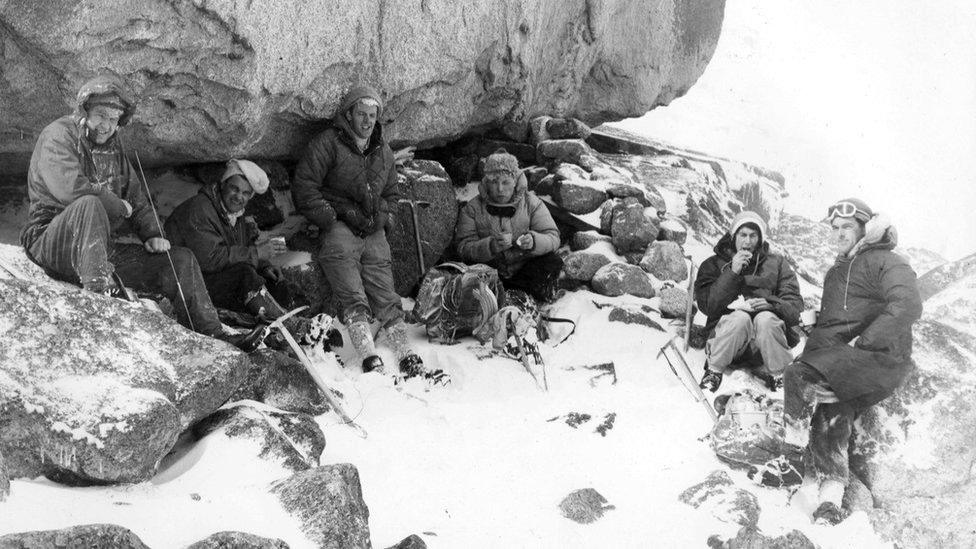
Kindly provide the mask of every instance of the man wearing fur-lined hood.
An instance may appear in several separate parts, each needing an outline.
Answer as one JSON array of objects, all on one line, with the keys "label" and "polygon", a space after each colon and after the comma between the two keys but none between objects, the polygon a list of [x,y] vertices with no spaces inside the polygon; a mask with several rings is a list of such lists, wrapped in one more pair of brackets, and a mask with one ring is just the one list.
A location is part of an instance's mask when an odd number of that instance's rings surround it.
[{"label": "man wearing fur-lined hood", "polygon": [[849,477],[848,445],[856,415],[891,395],[905,380],[912,369],[912,324],[921,317],[922,305],[914,272],[906,260],[892,251],[897,242],[896,231],[886,216],[876,213],[861,200],[850,198],[838,202],[829,208],[826,221],[831,225],[831,240],[838,257],[825,276],[820,314],[800,357],[787,367],[784,378],[786,442],[804,448],[804,481],[797,494],[818,505],[813,517],[817,520],[834,524],[844,519],[841,502]]}]

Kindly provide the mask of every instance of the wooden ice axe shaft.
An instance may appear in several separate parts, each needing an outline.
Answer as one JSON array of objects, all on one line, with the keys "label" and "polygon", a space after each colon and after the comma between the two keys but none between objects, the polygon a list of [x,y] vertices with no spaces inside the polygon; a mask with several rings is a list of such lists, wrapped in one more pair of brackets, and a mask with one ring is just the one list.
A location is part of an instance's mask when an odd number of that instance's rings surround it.
[{"label": "wooden ice axe shaft", "polygon": [[397,202],[409,205],[411,212],[418,261],[418,265],[421,278],[426,273],[426,269],[423,251],[417,207],[429,207],[431,203],[427,201],[422,201],[411,199],[401,199]]}]

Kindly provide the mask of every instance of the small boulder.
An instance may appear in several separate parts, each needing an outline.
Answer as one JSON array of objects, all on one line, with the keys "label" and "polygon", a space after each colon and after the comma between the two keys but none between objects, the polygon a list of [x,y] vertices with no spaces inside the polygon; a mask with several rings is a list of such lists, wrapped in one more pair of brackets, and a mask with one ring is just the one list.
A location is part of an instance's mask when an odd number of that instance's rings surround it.
[{"label": "small boulder", "polygon": [[427,549],[427,545],[422,538],[415,534],[412,534],[395,545],[388,548],[389,549]]},{"label": "small boulder", "polygon": [[580,120],[573,118],[553,118],[548,120],[545,126],[550,139],[580,139],[584,140],[590,136],[591,132],[590,128]]},{"label": "small boulder", "polygon": [[536,148],[537,154],[537,160],[539,164],[550,165],[560,162],[566,162],[579,165],[582,155],[592,155],[592,150],[583,140],[575,139],[550,139],[538,143]]},{"label": "small boulder", "polygon": [[329,411],[329,406],[318,386],[303,365],[298,361],[283,353],[270,349],[262,349],[249,354],[251,366],[244,381],[235,393],[230,397],[230,401],[243,400],[254,400],[285,411],[306,413],[312,415],[319,415]]},{"label": "small boulder", "polygon": [[559,506],[562,515],[567,518],[581,524],[587,524],[592,523],[601,518],[606,511],[614,509],[614,505],[607,505],[607,499],[593,488],[584,488],[573,492],[566,496],[562,501]]},{"label": "small boulder", "polygon": [[611,234],[614,245],[618,253],[637,252],[643,253],[649,244],[657,238],[658,230],[656,212],[653,216],[647,215],[645,208],[634,197],[628,197],[621,202],[613,206],[611,216]]},{"label": "small boulder", "polygon": [[578,165],[584,169],[585,171],[590,172],[597,167],[601,165],[600,161],[595,155],[591,154],[583,154],[579,156]]},{"label": "small boulder", "polygon": [[596,252],[584,251],[569,252],[564,259],[563,271],[567,278],[584,282],[589,282],[600,268],[612,262],[606,255]]},{"label": "small boulder", "polygon": [[588,248],[595,243],[602,242],[611,243],[611,238],[596,231],[576,231],[570,239],[570,249],[573,251],[580,251]]},{"label": "small boulder", "polygon": [[550,139],[547,128],[548,123],[552,118],[548,116],[540,116],[531,120],[530,125],[530,140],[532,144],[537,145],[542,142]]},{"label": "small boulder", "polygon": [[[667,286],[658,292],[660,299],[660,312],[662,317],[668,319],[685,318],[687,310],[689,297],[687,290],[681,287],[675,286]],[[692,304],[692,318],[694,317],[696,305]]]},{"label": "small boulder", "polygon": [[651,202],[647,197],[642,189],[628,184],[616,182],[617,183],[607,183],[607,194],[612,198],[618,198],[622,199],[630,197],[634,198],[644,207],[648,207],[652,206]]},{"label": "small boulder", "polygon": [[688,267],[681,246],[674,242],[666,241],[654,241],[648,247],[643,257],[639,263],[644,270],[662,281],[669,280],[677,282],[684,281],[688,276]]},{"label": "small boulder", "polygon": [[672,218],[663,220],[659,225],[659,230],[658,239],[674,242],[680,245],[684,245],[687,240],[687,228],[679,220]]},{"label": "small boulder", "polygon": [[746,527],[755,527],[758,521],[760,513],[760,508],[757,497],[750,492],[736,487],[727,472],[722,470],[715,470],[704,481],[687,489],[679,495],[678,500],[697,509],[704,507],[718,520],[729,523],[736,523]]},{"label": "small boulder", "polygon": [[555,169],[553,173],[561,180],[590,180],[590,177],[588,173],[580,167],[574,164],[566,163],[560,163]]},{"label": "small boulder", "polygon": [[302,530],[308,538],[320,548],[331,549],[367,549],[371,547],[368,519],[369,511],[363,499],[358,470],[351,463],[322,466],[298,473],[273,485],[271,491],[278,497],[286,511],[300,521]]},{"label": "small boulder", "polygon": [[190,545],[185,549],[289,549],[289,545],[282,540],[275,538],[267,538],[248,533],[235,531],[224,531],[215,533],[202,540],[201,540]]},{"label": "small boulder", "polygon": [[325,436],[313,418],[305,414],[286,413],[243,404],[238,404],[218,411],[198,423],[194,428],[194,433],[199,437],[222,435],[230,439],[244,439],[254,441],[256,448],[257,456],[263,459],[275,461],[294,471],[302,471],[318,466],[320,458],[326,444]]},{"label": "small boulder", "polygon": [[581,215],[596,211],[603,202],[607,200],[607,194],[601,187],[585,180],[579,179],[567,179],[557,183],[552,196],[556,203],[573,214]]},{"label": "small boulder", "polygon": [[612,229],[613,213],[614,207],[621,201],[614,199],[607,199],[600,207],[600,222],[599,231],[600,233],[608,236],[612,235]]},{"label": "small boulder", "polygon": [[62,548],[96,548],[109,547],[115,549],[149,549],[137,535],[127,528],[112,524],[86,524],[55,530],[33,531],[16,533],[0,536],[0,547],[7,549]]},{"label": "small boulder", "polygon": [[[530,166],[523,170],[527,180],[527,186],[529,191],[537,192],[536,191],[540,183],[549,173],[546,168],[538,166]],[[540,193],[544,195],[549,193]]]},{"label": "small boulder", "polygon": [[528,189],[540,196],[550,196],[554,194],[558,179],[555,174],[549,174],[540,179],[534,188]]},{"label": "small boulder", "polygon": [[644,311],[635,311],[620,307],[613,307],[608,316],[608,321],[629,324],[645,326],[663,332],[666,330],[657,322],[649,317]]},{"label": "small boulder", "polygon": [[618,262],[614,262],[601,267],[594,275],[590,283],[595,291],[602,295],[614,297],[626,294],[648,298],[655,297],[655,291],[649,276],[639,267]]},{"label": "small boulder", "polygon": [[742,527],[735,537],[723,542],[716,536],[711,536],[706,543],[710,548],[723,549],[814,549],[818,547],[804,534],[798,530],[792,530],[786,534],[774,537],[769,537],[762,534],[755,525]]}]

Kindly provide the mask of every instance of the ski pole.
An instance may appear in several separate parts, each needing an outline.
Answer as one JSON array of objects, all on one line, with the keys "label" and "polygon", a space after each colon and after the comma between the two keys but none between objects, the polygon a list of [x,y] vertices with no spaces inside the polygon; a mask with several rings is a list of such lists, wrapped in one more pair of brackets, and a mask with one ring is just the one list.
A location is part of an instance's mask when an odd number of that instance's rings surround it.
[{"label": "ski pole", "polygon": [[[149,189],[147,180],[144,174],[140,158],[137,151],[133,151],[136,159],[140,175],[153,216],[161,237],[165,239],[165,234],[156,208]],[[196,331],[188,308],[185,296],[176,268],[168,248],[165,252],[172,270],[178,291],[180,296],[190,329]]]}]

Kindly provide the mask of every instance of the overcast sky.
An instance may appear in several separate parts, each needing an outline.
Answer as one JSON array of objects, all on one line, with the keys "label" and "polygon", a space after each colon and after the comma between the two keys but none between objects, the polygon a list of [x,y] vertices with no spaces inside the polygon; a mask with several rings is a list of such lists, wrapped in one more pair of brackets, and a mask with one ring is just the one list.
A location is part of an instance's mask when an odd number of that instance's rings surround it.
[{"label": "overcast sky", "polygon": [[716,53],[701,79],[686,96],[641,118],[620,125],[677,144],[778,169],[787,176],[788,210],[820,220],[831,201],[850,195],[861,197],[877,210],[887,211],[894,217],[903,245],[923,246],[953,259],[976,252],[976,5],[975,1],[839,0],[732,0],[727,3],[725,21]]}]

